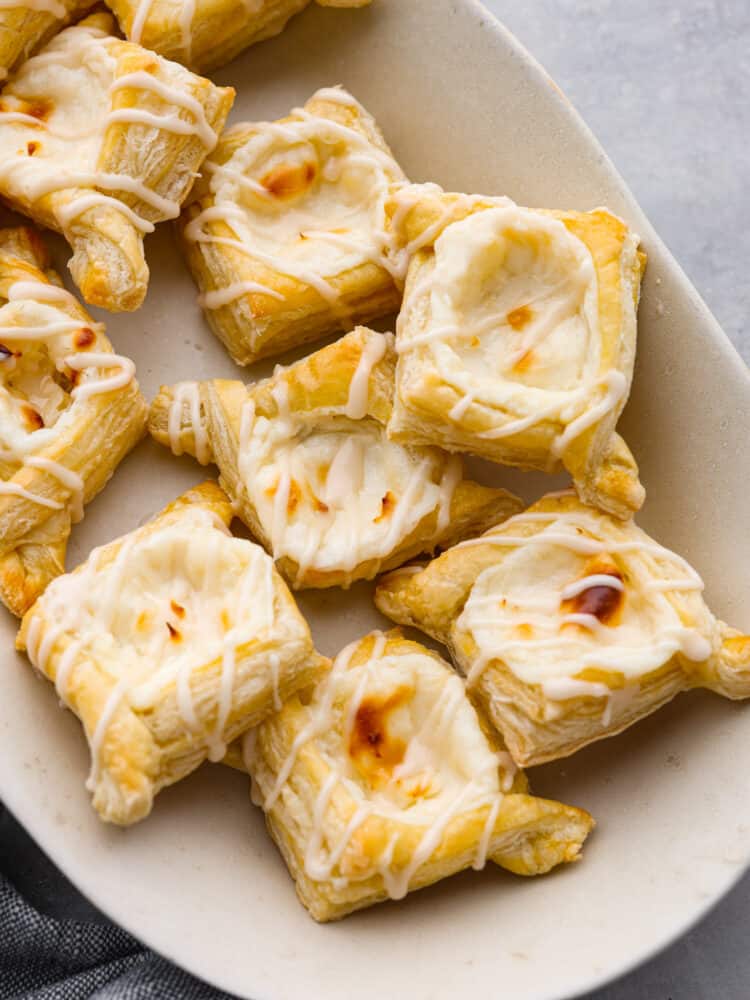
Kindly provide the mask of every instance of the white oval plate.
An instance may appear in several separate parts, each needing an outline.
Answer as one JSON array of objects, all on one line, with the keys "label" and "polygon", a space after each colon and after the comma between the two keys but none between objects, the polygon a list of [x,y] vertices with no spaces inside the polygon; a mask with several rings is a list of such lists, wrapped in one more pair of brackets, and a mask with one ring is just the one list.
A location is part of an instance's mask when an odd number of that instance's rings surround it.
[{"label": "white oval plate", "polygon": [[[6,615],[0,621],[4,646],[0,791],[7,805],[72,881],[103,911],[158,951],[211,982],[253,1000],[432,998],[469,996],[556,1000],[595,986],[640,962],[686,929],[726,892],[748,863],[750,709],[707,695],[685,696],[624,735],[531,774],[534,790],[589,809],[600,823],[580,864],[538,879],[523,880],[494,869],[458,876],[397,904],[385,904],[334,925],[317,926],[297,902],[291,881],[250,800],[245,777],[211,764],[160,796],[150,819],[126,832],[98,822],[83,787],[88,756],[77,720],[58,709],[53,690],[11,653],[16,624]],[[708,600],[722,617],[750,631],[750,533],[747,529],[747,493],[750,482],[750,381],[747,371],[687,280],[656,236],[599,146],[545,73],[479,5],[469,0],[379,0],[367,11],[308,9],[280,38],[251,50],[217,77],[239,89],[233,120],[277,117],[322,85],[344,83],[373,112],[410,177],[436,180],[451,189],[508,194],[525,205],[587,209],[604,203],[636,227],[650,256],[641,309],[637,378],[622,430],[636,452],[650,496],[639,522],[692,560],[706,579]],[[143,389],[151,396],[160,383],[190,377],[237,376],[237,370],[202,323],[193,286],[165,225],[148,242],[153,279],[145,307],[133,315],[103,316],[116,347],[136,360]],[[125,463],[75,531],[68,564],[76,564],[92,546],[130,529],[204,474],[190,459],[176,460],[148,441]],[[367,585],[344,596],[338,591],[301,597],[321,649],[328,654],[381,621],[370,605]],[[499,476],[531,497],[544,490],[543,477]]]}]

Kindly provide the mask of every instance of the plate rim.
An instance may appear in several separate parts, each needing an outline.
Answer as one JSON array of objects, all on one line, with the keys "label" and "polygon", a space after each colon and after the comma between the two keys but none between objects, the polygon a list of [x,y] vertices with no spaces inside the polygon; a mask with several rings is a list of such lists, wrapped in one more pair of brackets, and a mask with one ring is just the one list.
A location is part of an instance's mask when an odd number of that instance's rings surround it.
[{"label": "plate rim", "polygon": [[[750,369],[668,247],[657,233],[624,179],[589,126],[542,65],[502,21],[479,0],[454,0],[456,17],[471,16],[479,19],[481,27],[498,34],[505,49],[523,64],[525,72],[535,87],[551,86],[566,129],[574,129],[592,152],[600,158],[609,179],[637,221],[639,232],[661,250],[679,286],[680,295],[689,301],[710,334],[710,343],[745,384],[750,398]],[[32,839],[82,895],[114,924],[123,928],[142,944],[202,981],[218,989],[231,990],[218,977],[207,980],[200,968],[200,952],[193,961],[190,954],[175,956],[175,945],[154,944],[143,940],[135,926],[138,917],[134,913],[123,918],[110,917],[107,893],[93,885],[84,890],[79,887],[78,870],[74,876],[68,869],[63,838],[53,838],[42,847],[37,840],[33,808],[27,808],[15,787],[3,790],[3,804]],[[619,964],[613,962],[608,969],[597,974],[589,972],[586,982],[572,992],[539,994],[539,1000],[573,1000],[617,981],[658,956],[705,919],[733,889],[750,869],[750,845],[744,858],[723,881],[721,887],[695,906],[685,918],[672,924],[663,937],[634,952]],[[268,994],[253,988],[253,1000],[269,1000]]]}]

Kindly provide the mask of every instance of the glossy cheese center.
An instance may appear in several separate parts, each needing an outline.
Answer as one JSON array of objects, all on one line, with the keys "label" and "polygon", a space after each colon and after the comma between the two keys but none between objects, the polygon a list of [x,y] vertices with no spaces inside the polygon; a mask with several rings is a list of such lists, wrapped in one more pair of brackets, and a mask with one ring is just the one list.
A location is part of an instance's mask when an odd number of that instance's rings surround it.
[{"label": "glossy cheese center", "polygon": [[[549,698],[602,693],[584,685],[603,683],[616,688],[659,669],[678,653],[691,660],[704,661],[711,653],[712,620],[700,597],[701,579],[681,559],[652,541],[635,527],[609,537],[599,531],[595,515],[551,515],[528,513],[509,520],[495,535],[486,536],[502,556],[479,574],[456,626],[458,633],[469,633],[480,650],[475,678],[489,661],[502,661],[524,684],[541,684]],[[540,525],[537,533],[523,537],[523,523]]]}]

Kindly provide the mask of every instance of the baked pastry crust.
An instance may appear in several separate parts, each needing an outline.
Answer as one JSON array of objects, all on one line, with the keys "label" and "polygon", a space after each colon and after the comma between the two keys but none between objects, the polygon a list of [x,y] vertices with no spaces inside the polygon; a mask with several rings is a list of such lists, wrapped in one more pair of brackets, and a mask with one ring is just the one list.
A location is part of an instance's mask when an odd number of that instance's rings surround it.
[{"label": "baked pastry crust", "polygon": [[41,224],[62,233],[73,248],[70,270],[86,301],[115,311],[136,309],[143,301],[149,280],[142,239],[160,221],[177,216],[205,156],[214,147],[233,100],[234,90],[214,86],[211,82],[132,43],[111,36],[115,21],[109,13],[97,13],[59,34],[21,67],[0,96],[0,194],[13,206]]},{"label": "baked pastry crust", "polygon": [[40,45],[63,27],[81,17],[96,4],[96,0],[36,0],[29,2],[8,0],[7,5],[0,6],[0,82],[4,81],[10,72],[23,62]]},{"label": "baked pastry crust", "polygon": [[433,444],[523,468],[554,470],[559,461],[571,475],[581,499],[624,519],[640,508],[645,496],[634,458],[614,428],[629,394],[635,354],[637,305],[645,258],[627,224],[604,209],[587,212],[540,211],[519,207],[508,199],[448,194],[430,184],[395,191],[389,206],[390,220],[409,266],[403,306],[397,326],[397,390],[389,432],[394,439]]},{"label": "baked pastry crust", "polygon": [[545,496],[526,511],[476,539],[456,546],[420,570],[407,567],[382,578],[375,594],[376,607],[394,621],[418,627],[446,645],[467,679],[467,687],[502,735],[516,763],[526,767],[563,757],[598,739],[615,734],[662,706],[683,689],[707,688],[733,700],[750,696],[750,638],[715,618],[704,603],[700,576],[680,557],[659,545],[632,522],[621,521],[581,503],[572,491]]},{"label": "baked pastry crust", "polygon": [[121,460],[145,434],[147,407],[134,378],[135,368],[131,360],[115,354],[102,328],[61,284],[57,275],[50,269],[47,248],[33,228],[0,229],[0,599],[15,615],[22,615],[53,578],[64,571],[65,552],[72,522],[83,517],[83,507],[104,487]]},{"label": "baked pastry crust", "polygon": [[204,166],[204,176],[196,184],[178,225],[185,256],[201,293],[200,300],[211,328],[237,362],[244,365],[396,311],[402,298],[397,285],[402,270],[393,262],[385,209],[390,190],[405,181],[372,116],[342,88],[325,88],[281,121],[235,125],[226,132]]},{"label": "baked pastry crust", "polygon": [[504,490],[487,488],[464,478],[462,460],[437,449],[395,444],[388,439],[385,428],[391,412],[395,355],[392,336],[360,327],[337,342],[256,384],[217,380],[162,388],[151,407],[148,427],[155,438],[178,454],[186,452],[217,462],[222,486],[232,498],[238,515],[274,557],[281,572],[294,588],[348,586],[357,579],[368,579],[438,545],[449,545],[521,510],[522,502]]},{"label": "baked pastry crust", "polygon": [[[309,5],[310,0],[193,0],[172,5],[164,0],[106,0],[117,17],[123,32],[129,39],[199,72],[208,73],[232,60],[243,50],[251,45],[280,33],[291,17]],[[368,5],[371,0],[316,0],[320,6],[343,7],[362,7]]]},{"label": "baked pastry crust", "polygon": [[92,552],[85,564],[53,583],[25,616],[16,642],[42,674],[55,683],[59,697],[81,719],[91,748],[92,768],[87,787],[93,792],[93,805],[102,819],[125,826],[146,817],[158,790],[183,778],[207,758],[221,759],[229,741],[257,723],[286,697],[313,680],[319,667],[308,627],[268,556],[257,545],[228,533],[232,512],[229,500],[216,484],[208,481],[181,496],[144,526]]},{"label": "baked pastry crust", "polygon": [[519,875],[543,874],[559,864],[578,860],[583,842],[594,825],[591,817],[582,810],[530,795],[525,777],[517,771],[495,737],[485,731],[456,674],[438,655],[394,632],[373,633],[347,647],[316,686],[296,696],[245,738],[245,760],[253,781],[253,799],[264,807],[268,827],[295,881],[299,898],[316,920],[329,921],[388,898],[396,899],[469,867],[483,868],[487,859]]}]

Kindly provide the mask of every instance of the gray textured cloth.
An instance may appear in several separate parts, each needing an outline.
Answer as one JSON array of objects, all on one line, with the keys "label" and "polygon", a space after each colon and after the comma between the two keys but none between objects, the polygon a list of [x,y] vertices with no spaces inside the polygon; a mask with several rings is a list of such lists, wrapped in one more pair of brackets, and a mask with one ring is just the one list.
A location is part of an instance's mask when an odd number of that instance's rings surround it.
[{"label": "gray textured cloth", "polygon": [[220,1000],[228,995],[219,993],[141,946],[128,934],[110,923],[94,923],[54,918],[40,913],[18,893],[5,876],[0,875],[0,928],[2,932],[2,945],[0,949],[0,1000]]},{"label": "gray textured cloth", "polygon": [[[143,947],[127,933],[109,922],[81,899],[0,806],[0,1000],[232,1000],[229,996],[204,984]],[[26,889],[34,888],[38,909],[19,892],[13,882]],[[67,904],[64,909],[80,915],[80,920],[60,916],[60,899]]]},{"label": "gray textured cloth", "polygon": [[[601,139],[662,236],[666,239],[746,360],[750,361],[750,333],[747,325],[750,285],[745,278],[750,247],[750,201],[745,190],[750,158],[747,136],[750,125],[750,62],[746,56],[750,25],[750,4],[743,0],[634,0],[624,5],[613,0],[538,0],[522,5],[513,0],[485,0],[551,72]],[[30,906],[0,875],[0,999],[64,1000],[93,997],[102,1000],[221,999],[222,995],[180,972],[93,913],[29,843],[21,860],[18,855],[21,832],[0,820],[0,866],[46,914]],[[750,995],[750,962],[745,930],[750,909],[750,875],[702,926],[635,974],[588,997],[592,1000],[744,1000]],[[3,858],[3,848],[13,842],[15,854]]]}]

